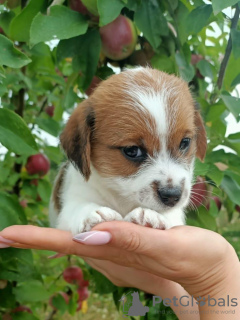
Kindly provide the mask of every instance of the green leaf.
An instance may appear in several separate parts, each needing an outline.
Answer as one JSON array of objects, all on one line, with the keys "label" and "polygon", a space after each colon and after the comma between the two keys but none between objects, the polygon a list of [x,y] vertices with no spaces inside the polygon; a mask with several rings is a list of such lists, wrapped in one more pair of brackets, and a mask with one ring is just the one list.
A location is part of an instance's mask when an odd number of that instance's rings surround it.
[{"label": "green leaf", "polygon": [[50,15],[45,15],[38,13],[33,20],[30,30],[30,45],[33,46],[38,43],[41,42],[49,41],[53,39],[67,39],[72,38],[85,33],[87,31],[88,25],[86,18],[78,12],[72,10],[65,6],[56,5],[51,7],[50,11]]},{"label": "green leaf", "polygon": [[89,31],[84,35],[74,38],[67,40],[60,41],[60,42],[57,48],[57,60],[60,61],[67,57],[73,57],[73,68],[75,72],[81,71],[81,80],[80,87],[85,90],[90,84],[93,76],[96,72],[101,48],[101,39],[98,31],[93,29]]},{"label": "green leaf", "polygon": [[231,29],[232,45],[233,54],[236,60],[237,59],[240,57],[240,30],[237,30],[233,29],[232,31]]},{"label": "green leaf", "polygon": [[240,205],[240,196],[239,198],[240,192],[240,186],[236,183],[237,182],[230,177],[231,176],[225,175],[222,181],[221,186],[227,194],[232,202],[236,204]]},{"label": "green leaf", "polygon": [[[27,224],[27,220],[23,209],[21,205],[19,203],[18,199],[13,196],[0,192],[0,204],[3,208],[7,208],[11,210],[17,215],[17,220],[15,221],[19,221],[24,224]],[[11,224],[10,222],[9,226]]]},{"label": "green leaf", "polygon": [[151,63],[152,67],[165,72],[170,73],[174,73],[176,70],[175,65],[175,61],[170,57],[165,56],[156,54],[156,56],[155,54],[151,60]]},{"label": "green leaf", "polygon": [[206,209],[202,206],[198,208],[199,213],[198,218],[198,220],[201,224],[201,226],[209,230],[216,231],[217,227],[216,221],[214,217],[212,217]]},{"label": "green leaf", "polygon": [[38,320],[40,319],[34,316],[34,315],[27,312],[16,312],[18,313],[11,314],[11,319],[14,320]]},{"label": "green leaf", "polygon": [[238,120],[240,112],[240,98],[238,98],[226,95],[221,95],[221,97],[224,102],[226,106],[229,110],[234,116],[237,120]]},{"label": "green leaf", "polygon": [[189,32],[189,30],[187,30],[184,23],[187,19],[190,13],[186,6],[181,2],[180,1],[178,7],[176,10],[175,15],[176,19],[176,23],[178,27],[178,34],[181,44],[184,44],[187,39]]},{"label": "green leaf", "polygon": [[183,22],[186,29],[186,33],[191,34],[196,34],[200,32],[203,28],[204,27],[208,24],[210,16],[211,16],[212,12],[212,6],[210,5],[203,5],[201,6],[200,6],[191,11],[187,18],[185,22]]},{"label": "green leaf", "polygon": [[231,6],[236,4],[239,0],[212,0],[212,4],[214,13],[215,15],[224,9]]},{"label": "green leaf", "polygon": [[222,103],[216,103],[218,104],[211,105],[209,108],[207,113],[205,117],[205,121],[208,122],[213,122],[217,120],[219,120],[220,117],[226,109],[225,105]]},{"label": "green leaf", "polygon": [[176,62],[179,68],[179,72],[182,79],[183,79],[187,82],[189,82],[193,79],[195,72],[194,68],[191,64],[186,61],[185,57],[182,53],[178,52],[177,52],[175,56]]},{"label": "green leaf", "polygon": [[96,292],[102,294],[112,293],[116,288],[112,282],[111,282],[102,274],[94,269],[91,269],[91,272],[93,276],[95,282],[96,288]]},{"label": "green leaf", "polygon": [[47,8],[48,2],[47,0],[42,0],[34,1],[36,0],[31,0],[25,8],[11,21],[10,28],[10,37],[14,40],[25,42],[29,42],[30,32],[30,28],[33,18],[41,11]]},{"label": "green leaf", "polygon": [[1,50],[0,59],[0,65],[3,65],[14,68],[20,68],[27,64],[31,62],[31,61],[27,56],[17,49],[16,49],[11,41],[4,36],[0,34],[0,46]]},{"label": "green leaf", "polygon": [[161,43],[161,36],[167,36],[169,32],[167,22],[162,12],[159,4],[157,0],[147,0],[149,1],[144,0],[138,8],[134,16],[134,20],[137,26],[156,51]]},{"label": "green leaf", "polygon": [[58,138],[61,127],[60,129],[60,124],[56,121],[50,118],[48,119],[37,118],[35,121],[38,126],[45,131],[54,136]]},{"label": "green leaf", "polygon": [[10,24],[12,20],[15,16],[15,13],[12,11],[3,11],[5,12],[1,12],[0,17],[0,26],[4,31],[6,35],[7,33],[8,35],[9,31]]},{"label": "green leaf", "polygon": [[12,111],[5,109],[0,109],[0,142],[8,149],[13,152],[20,155],[31,155],[36,153],[38,149],[35,140],[26,124],[22,118]]},{"label": "green leaf", "polygon": [[124,6],[124,3],[120,0],[99,0],[97,1],[98,11],[100,16],[100,20],[99,25],[100,27],[105,25],[111,22],[116,19],[119,15],[121,11]]},{"label": "green leaf", "polygon": [[39,195],[42,200],[43,201],[47,203],[48,203],[51,195],[51,186],[49,182],[45,180],[41,179],[39,179],[38,182],[38,191]]},{"label": "green leaf", "polygon": [[202,76],[207,77],[208,77],[213,80],[213,67],[208,61],[203,59],[204,60],[200,60],[197,64],[198,65],[196,65],[202,75]]},{"label": "green leaf", "polygon": [[63,314],[67,311],[68,307],[68,306],[65,300],[61,294],[58,294],[52,298],[52,305],[59,311],[60,311],[61,314]]},{"label": "green leaf", "polygon": [[50,298],[50,293],[48,292],[40,281],[29,281],[22,283],[18,283],[17,287],[13,289],[13,291],[16,296],[17,302],[18,300],[20,303],[44,301]]},{"label": "green leaf", "polygon": [[232,80],[231,87],[235,87],[236,85],[240,84],[240,75],[239,73],[233,81]]},{"label": "green leaf", "polygon": [[232,83],[236,78],[239,74],[240,66],[240,56],[237,60],[234,56],[232,52],[231,55],[227,65],[224,77],[224,82],[223,80],[224,88],[225,90],[231,92],[232,90]]}]

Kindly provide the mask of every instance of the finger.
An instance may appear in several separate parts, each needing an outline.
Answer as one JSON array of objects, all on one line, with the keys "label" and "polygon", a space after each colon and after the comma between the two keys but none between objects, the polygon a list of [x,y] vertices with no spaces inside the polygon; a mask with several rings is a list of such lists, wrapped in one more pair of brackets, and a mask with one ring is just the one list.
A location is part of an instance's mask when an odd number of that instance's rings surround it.
[{"label": "finger", "polygon": [[117,250],[113,248],[108,248],[107,251],[105,246],[88,247],[82,244],[72,241],[72,235],[70,232],[51,228],[45,228],[28,225],[15,225],[5,229],[0,232],[0,236],[7,240],[9,246],[19,248],[48,250],[66,254],[73,254],[78,255],[84,257],[94,257],[100,259],[107,259],[111,257],[117,257],[119,255]]}]

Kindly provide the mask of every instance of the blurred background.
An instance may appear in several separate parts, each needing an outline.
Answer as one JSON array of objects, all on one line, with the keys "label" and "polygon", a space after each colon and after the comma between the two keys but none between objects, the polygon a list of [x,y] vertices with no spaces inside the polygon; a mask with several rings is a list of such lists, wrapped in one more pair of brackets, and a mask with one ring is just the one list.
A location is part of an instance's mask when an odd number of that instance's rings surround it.
[{"label": "blurred background", "polygon": [[[59,166],[65,159],[59,145],[59,136],[69,116],[78,103],[87,98],[101,81],[125,68],[133,68],[137,66],[149,66],[181,77],[187,81],[204,119],[208,138],[208,152],[204,163],[195,160],[195,177],[190,206],[187,210],[188,224],[216,231],[225,237],[233,246],[240,257],[240,43],[239,5],[237,0],[214,0],[210,1],[196,0],[53,0],[0,0],[0,229],[15,224],[29,224],[48,227],[48,205],[53,182]],[[131,301],[119,301],[124,293],[128,293],[132,289],[116,287],[102,275],[85,264],[81,258],[72,256],[51,260],[47,258],[53,252],[11,249],[0,250],[0,320],[101,319],[121,319],[126,312],[125,307],[130,305]],[[171,320],[178,319],[171,310],[161,304],[153,308],[151,295],[139,291],[142,303],[149,306],[150,310],[141,320],[159,319]]]}]

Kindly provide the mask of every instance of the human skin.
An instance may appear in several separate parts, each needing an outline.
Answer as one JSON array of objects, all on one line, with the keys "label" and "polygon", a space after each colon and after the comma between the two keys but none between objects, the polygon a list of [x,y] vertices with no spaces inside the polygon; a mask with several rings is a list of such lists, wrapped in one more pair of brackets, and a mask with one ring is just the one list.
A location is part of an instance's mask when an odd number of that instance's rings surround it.
[{"label": "human skin", "polygon": [[[99,224],[93,228],[95,234],[87,234],[88,240],[83,242],[86,233],[76,237],[78,242],[72,240],[72,235],[68,232],[54,229],[29,226],[15,226],[9,227],[0,232],[0,236],[12,242],[7,244],[14,247],[52,250],[64,254],[75,254],[81,256],[94,267],[102,272],[117,285],[134,286],[159,296],[171,298],[175,295],[179,297],[187,293],[196,298],[204,298],[227,299],[227,295],[240,301],[240,266],[238,258],[232,246],[220,235],[211,231],[194,227],[185,226],[177,227],[167,230],[158,230],[136,225],[128,222],[114,221]],[[181,314],[181,309],[175,310],[180,319],[222,320],[225,319],[240,319],[240,307],[221,307],[217,306],[211,307],[205,305],[199,307],[200,318]],[[226,311],[230,309],[234,310],[236,314],[223,314],[218,311]],[[115,275],[119,273],[123,275],[123,281]]]}]

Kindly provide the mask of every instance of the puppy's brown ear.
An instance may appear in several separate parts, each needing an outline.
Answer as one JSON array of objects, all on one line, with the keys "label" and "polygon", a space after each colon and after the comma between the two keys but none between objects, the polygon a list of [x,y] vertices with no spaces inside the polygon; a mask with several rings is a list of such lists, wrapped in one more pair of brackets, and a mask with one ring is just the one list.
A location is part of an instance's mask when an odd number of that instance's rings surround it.
[{"label": "puppy's brown ear", "polygon": [[195,113],[195,124],[197,132],[197,148],[196,155],[202,162],[204,159],[206,154],[207,146],[207,139],[206,132],[202,118],[199,111],[196,110]]},{"label": "puppy's brown ear", "polygon": [[91,173],[90,168],[91,142],[91,137],[93,129],[95,122],[94,112],[91,107],[88,99],[83,102],[75,109],[73,113],[69,119],[65,128],[60,137],[60,141],[63,148],[68,158],[79,170],[87,181]]}]

